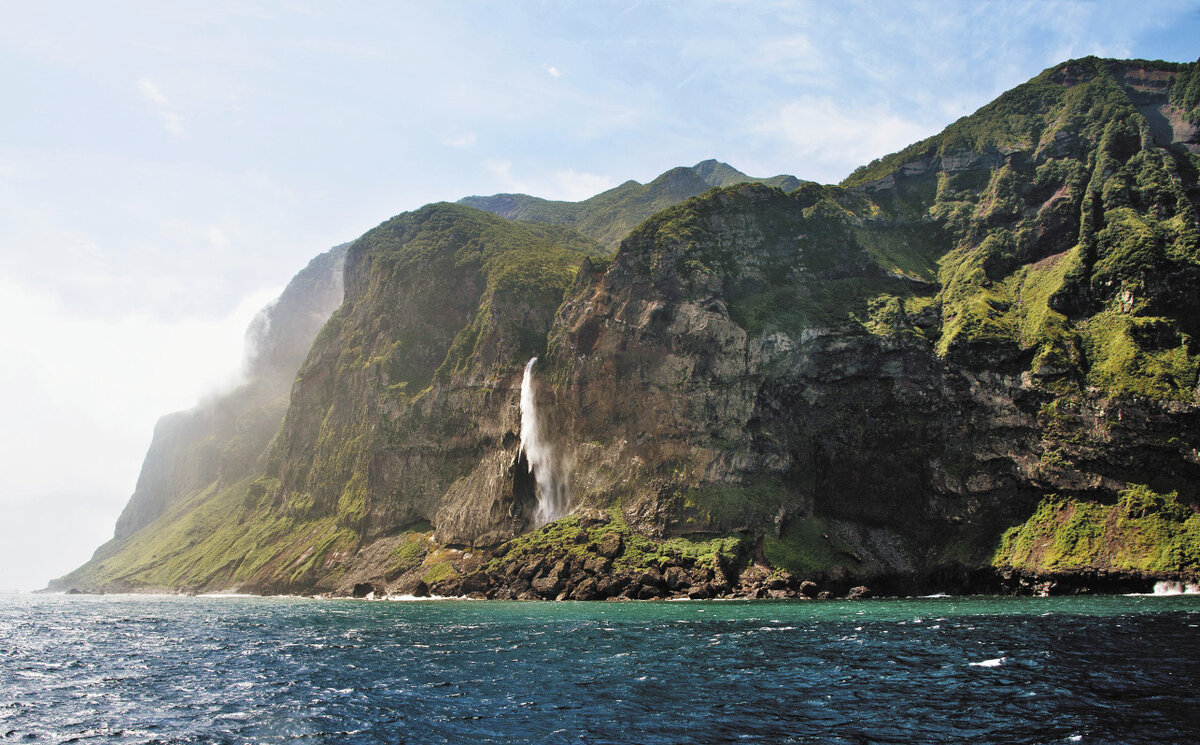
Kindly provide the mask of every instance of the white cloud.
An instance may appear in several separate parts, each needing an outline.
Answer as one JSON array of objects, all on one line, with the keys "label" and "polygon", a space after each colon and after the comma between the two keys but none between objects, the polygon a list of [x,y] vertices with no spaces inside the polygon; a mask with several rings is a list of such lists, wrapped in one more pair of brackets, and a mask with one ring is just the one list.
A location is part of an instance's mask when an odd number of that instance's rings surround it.
[{"label": "white cloud", "polygon": [[467,132],[456,135],[451,135],[443,136],[440,140],[441,144],[449,147],[458,148],[465,148],[470,147],[476,144],[477,138],[474,132]]},{"label": "white cloud", "polygon": [[567,169],[555,172],[552,176],[554,198],[570,201],[579,201],[590,197],[615,186],[614,180],[606,176]]},{"label": "white cloud", "polygon": [[514,175],[512,162],[507,160],[489,160],[483,164],[486,170],[492,174],[500,183],[499,188],[505,192],[522,193],[547,199],[571,201],[578,201],[591,197],[616,185],[613,179],[606,176],[568,169],[564,169],[527,178]]},{"label": "white cloud", "polygon": [[183,118],[175,109],[156,83],[148,78],[142,78],[138,83],[138,88],[142,95],[155,109],[167,131],[174,137],[182,137],[184,133]]},{"label": "white cloud", "polygon": [[835,182],[849,174],[852,169],[871,160],[895,151],[932,134],[939,129],[901,116],[882,106],[848,109],[828,98],[803,97],[785,105],[753,126],[753,131],[760,136],[777,142],[772,144],[790,153],[792,161],[798,163],[797,176],[825,182]]},{"label": "white cloud", "polygon": [[549,75],[555,78],[559,78],[562,74],[560,70],[555,66],[550,66],[546,69]]}]

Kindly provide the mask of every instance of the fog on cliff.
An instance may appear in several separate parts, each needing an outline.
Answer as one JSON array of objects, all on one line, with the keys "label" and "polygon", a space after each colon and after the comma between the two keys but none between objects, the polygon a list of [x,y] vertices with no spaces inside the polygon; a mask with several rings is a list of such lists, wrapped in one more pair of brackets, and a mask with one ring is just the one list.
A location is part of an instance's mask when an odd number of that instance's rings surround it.
[{"label": "fog on cliff", "polygon": [[7,8],[0,34],[0,81],[9,113],[0,123],[0,401],[0,589],[32,589],[84,562],[111,535],[117,515],[131,493],[157,418],[236,382],[250,320],[309,259],[396,214],[429,202],[506,191],[575,201],[634,178],[644,182],[671,168],[715,157],[752,174],[785,173],[835,183],[857,166],[930,135],[1053,63],[1087,55],[1192,61],[1200,24],[1195,2],[916,3],[908,4],[785,2],[763,6],[712,1],[695,3],[600,2],[580,5],[440,3],[427,7],[364,3],[347,7],[302,3],[174,5],[33,3]]}]

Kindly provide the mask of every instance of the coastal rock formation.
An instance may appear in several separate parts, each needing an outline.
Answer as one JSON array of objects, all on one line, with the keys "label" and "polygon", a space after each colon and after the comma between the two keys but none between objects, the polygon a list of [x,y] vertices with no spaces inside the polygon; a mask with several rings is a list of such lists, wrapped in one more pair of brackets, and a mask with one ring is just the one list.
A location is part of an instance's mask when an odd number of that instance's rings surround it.
[{"label": "coastal rock formation", "polygon": [[[1087,59],[1059,64],[925,141],[859,169],[838,187],[785,179],[772,186],[709,161],[573,205],[510,195],[426,207],[391,219],[355,242],[346,256],[346,301],[318,335],[294,382],[286,416],[265,462],[193,496],[120,540],[56,587],[211,589],[556,599],[863,596],[942,589],[1046,593],[1128,588],[1200,573],[1200,349],[1200,192],[1196,126],[1200,119],[1200,65]],[[539,427],[568,478],[572,514],[538,528],[532,519],[537,485],[520,448],[522,370],[535,355]]]}]

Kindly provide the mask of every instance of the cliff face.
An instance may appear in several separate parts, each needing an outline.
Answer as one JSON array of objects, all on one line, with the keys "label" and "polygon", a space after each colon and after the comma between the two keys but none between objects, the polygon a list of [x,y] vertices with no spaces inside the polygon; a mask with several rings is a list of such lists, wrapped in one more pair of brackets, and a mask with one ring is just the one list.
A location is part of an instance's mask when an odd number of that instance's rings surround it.
[{"label": "cliff face", "polygon": [[290,281],[278,299],[258,313],[246,335],[245,382],[232,391],[209,398],[191,410],[166,415],[158,422],[133,495],[119,518],[115,530],[115,539],[127,538],[165,513],[170,507],[214,483],[231,483],[262,471],[261,459],[284,417],[292,382],[315,336],[342,300],[342,273],[347,243],[317,256]]},{"label": "cliff face", "polygon": [[[864,575],[988,564],[1004,530],[1028,516],[1046,493],[1106,504],[1137,483],[1197,506],[1197,292],[1197,196],[1195,131],[1177,102],[1191,68],[1085,60],[1053,69],[935,137],[857,174],[841,189],[810,185],[787,195],[755,185],[728,189],[659,213],[626,240],[607,274],[582,277],[550,336],[561,430],[574,448],[573,494],[584,504],[620,503],[625,518],[643,532],[662,536],[766,529],[765,558],[799,572],[824,570]],[[812,536],[842,545],[834,562],[812,560]],[[1015,567],[1034,569],[1133,569],[1093,555],[1091,564]]]},{"label": "cliff face", "polygon": [[[67,580],[89,587],[245,588],[296,591],[424,591],[552,598],[813,594],[808,578],[840,591],[861,580],[883,588],[1021,589],[1026,576],[1078,586],[1200,574],[1200,400],[1197,396],[1200,248],[1197,66],[1087,59],[1056,66],[934,137],[858,170],[841,185],[744,183],[709,191],[721,164],[675,170],[652,184],[702,183],[699,195],[656,213],[625,237],[610,263],[599,244],[549,222],[580,224],[581,208],[517,199],[500,213],[540,219],[518,223],[460,205],[433,205],[393,219],[356,241],[346,260],[346,302],[323,328],[294,383],[289,408],[262,476],[208,491],[129,537],[104,564],[94,563]],[[539,421],[568,477],[574,514],[530,534],[536,484],[519,449],[521,369],[533,355]],[[640,199],[605,216],[604,231],[641,222]]]},{"label": "cliff face", "polygon": [[442,540],[460,543],[482,538],[491,543],[514,536],[527,526],[529,505],[515,496],[512,483],[519,427],[515,395],[526,360],[543,353],[546,335],[565,291],[585,257],[603,252],[599,245],[570,230],[531,223],[514,223],[471,208],[436,204],[386,222],[354,244],[346,261],[347,301],[318,338],[296,381],[290,408],[273,455],[281,481],[280,504],[318,514],[335,514],[367,541],[418,521],[435,522]]}]

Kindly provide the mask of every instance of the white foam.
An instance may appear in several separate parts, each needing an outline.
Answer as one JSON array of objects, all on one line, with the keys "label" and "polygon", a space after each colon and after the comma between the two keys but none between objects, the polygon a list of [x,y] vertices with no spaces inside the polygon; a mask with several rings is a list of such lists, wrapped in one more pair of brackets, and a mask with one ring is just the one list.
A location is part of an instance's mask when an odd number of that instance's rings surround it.
[{"label": "white foam", "polygon": [[996,658],[975,662],[969,663],[970,666],[975,666],[989,668],[999,667],[1003,663],[1006,658],[1002,657],[1000,658]]},{"label": "white foam", "polygon": [[1127,593],[1126,596],[1135,597],[1168,596],[1193,595],[1200,594],[1200,585],[1175,581],[1160,581],[1155,583],[1153,591],[1148,593]]}]

